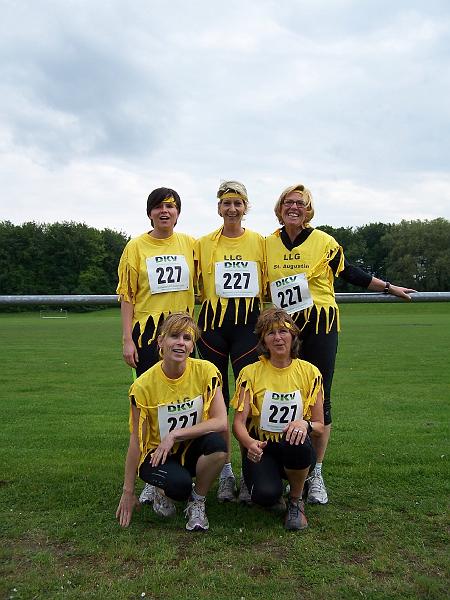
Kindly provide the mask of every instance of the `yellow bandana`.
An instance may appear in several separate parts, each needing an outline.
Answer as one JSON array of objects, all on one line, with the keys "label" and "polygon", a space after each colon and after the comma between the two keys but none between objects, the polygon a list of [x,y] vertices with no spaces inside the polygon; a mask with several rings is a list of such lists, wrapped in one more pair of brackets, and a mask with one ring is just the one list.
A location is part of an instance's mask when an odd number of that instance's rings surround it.
[{"label": "yellow bandana", "polygon": [[238,198],[243,200],[244,201],[245,201],[245,197],[240,194],[236,192],[227,192],[220,196],[220,200],[227,198]]},{"label": "yellow bandana", "polygon": [[269,324],[265,330],[264,329],[263,336],[264,336],[270,333],[275,329],[286,329],[291,330],[293,329],[292,325],[288,322],[286,321],[282,321],[284,322],[279,322],[271,324]]}]

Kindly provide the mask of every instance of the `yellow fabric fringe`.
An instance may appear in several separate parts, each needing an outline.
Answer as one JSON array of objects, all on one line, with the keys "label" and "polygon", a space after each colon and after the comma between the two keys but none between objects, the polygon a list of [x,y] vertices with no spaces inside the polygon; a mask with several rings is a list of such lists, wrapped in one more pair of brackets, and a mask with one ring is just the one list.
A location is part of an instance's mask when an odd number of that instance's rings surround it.
[{"label": "yellow fabric fringe", "polygon": [[[263,441],[268,440],[278,442],[284,433],[278,432],[270,432],[260,429],[259,424],[260,411],[256,405],[253,392],[248,381],[244,381],[241,373],[236,382],[236,391],[230,405],[237,411],[241,413],[244,409],[245,403],[245,395],[247,391],[249,395],[250,411],[251,416],[248,430],[255,430],[260,440]],[[322,380],[322,376],[318,375],[313,381],[311,394],[304,400],[303,413],[303,417],[306,421],[311,419],[311,407],[316,403],[319,392],[323,391]],[[242,389],[245,392],[241,400],[240,393]],[[262,359],[259,360],[268,360]]]}]

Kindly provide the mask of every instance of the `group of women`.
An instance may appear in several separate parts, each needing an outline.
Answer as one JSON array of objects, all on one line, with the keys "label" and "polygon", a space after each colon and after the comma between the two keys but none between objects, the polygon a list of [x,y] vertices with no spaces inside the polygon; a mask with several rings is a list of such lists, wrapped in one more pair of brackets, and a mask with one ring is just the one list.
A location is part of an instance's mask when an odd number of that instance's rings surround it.
[{"label": "group of women", "polygon": [[[283,478],[290,482],[284,527],[299,531],[307,526],[303,502],[323,504],[329,501],[321,470],[331,430],[331,392],[339,330],[339,312],[334,293],[334,279],[337,275],[356,285],[407,299],[412,291],[378,279],[346,262],[341,246],[331,236],[310,226],[314,211],[311,194],[301,183],[284,189],[274,208],[281,227],[266,239],[241,225],[250,205],[244,184],[227,180],[218,189],[218,212],[224,223],[220,228],[196,241],[190,236],[173,232],[182,207],[179,195],[171,188],[158,188],[149,195],[146,209],[153,229],[127,243],[118,268],[123,330],[123,357],[139,376],[130,388],[130,441],[126,461],[123,493],[116,513],[121,525],[127,526],[138,501],[134,493],[136,473],[146,483],[139,502],[152,503],[154,512],[167,518],[176,512],[175,500],[187,500],[187,530],[208,530],[204,499],[212,483],[219,476],[218,501],[233,501],[238,492],[230,458],[231,436],[226,415],[229,406],[228,365],[230,360],[237,387],[231,403],[235,410],[233,432],[239,443],[242,459],[239,501],[267,506],[283,505]],[[194,293],[196,286],[202,301],[197,324],[193,321]],[[270,299],[274,308],[263,310],[263,300]],[[195,345],[200,358],[191,358]]]}]

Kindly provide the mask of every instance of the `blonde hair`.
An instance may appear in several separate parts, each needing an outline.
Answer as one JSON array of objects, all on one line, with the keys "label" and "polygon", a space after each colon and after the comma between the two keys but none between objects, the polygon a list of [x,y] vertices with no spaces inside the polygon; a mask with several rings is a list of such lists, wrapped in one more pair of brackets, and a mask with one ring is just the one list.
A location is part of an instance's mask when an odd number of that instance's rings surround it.
[{"label": "blonde hair", "polygon": [[292,336],[291,357],[294,358],[298,357],[300,346],[300,341],[298,336],[300,331],[290,315],[283,310],[275,307],[273,307],[263,311],[258,318],[255,329],[255,333],[259,339],[257,349],[258,354],[263,355],[270,358],[268,350],[263,338],[274,329],[277,328],[283,328],[288,329]]},{"label": "blonde hair", "polygon": [[302,198],[306,203],[306,209],[305,224],[309,223],[312,219],[314,215],[314,209],[312,196],[310,191],[302,184],[296,184],[286,188],[281,194],[274,208],[275,214],[280,224],[284,225],[281,215],[281,209],[283,202],[287,195],[293,192],[299,193]]},{"label": "blonde hair", "polygon": [[223,181],[220,185],[217,193],[217,197],[219,200],[219,207],[225,194],[233,194],[242,198],[245,208],[244,214],[246,214],[249,208],[249,204],[247,191],[245,185],[237,181]]},{"label": "blonde hair", "polygon": [[182,333],[188,333],[192,336],[192,340],[194,343],[199,339],[200,333],[197,325],[192,317],[187,312],[177,312],[169,315],[164,321],[161,327],[158,338],[159,353],[162,357],[161,346],[161,342],[167,337],[171,335],[176,335]]}]

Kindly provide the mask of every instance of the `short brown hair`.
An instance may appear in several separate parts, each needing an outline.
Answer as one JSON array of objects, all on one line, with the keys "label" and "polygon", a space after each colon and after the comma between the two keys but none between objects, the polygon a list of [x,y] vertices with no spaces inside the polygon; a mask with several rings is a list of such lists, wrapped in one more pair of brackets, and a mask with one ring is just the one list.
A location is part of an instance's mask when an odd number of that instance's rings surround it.
[{"label": "short brown hair", "polygon": [[[179,195],[176,191],[171,188],[161,187],[153,190],[149,195],[147,201],[147,214],[150,219],[150,214],[153,209],[154,208],[166,200],[173,198],[179,215],[181,211],[181,200]],[[151,223],[153,227],[153,222],[151,219]]]}]

